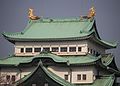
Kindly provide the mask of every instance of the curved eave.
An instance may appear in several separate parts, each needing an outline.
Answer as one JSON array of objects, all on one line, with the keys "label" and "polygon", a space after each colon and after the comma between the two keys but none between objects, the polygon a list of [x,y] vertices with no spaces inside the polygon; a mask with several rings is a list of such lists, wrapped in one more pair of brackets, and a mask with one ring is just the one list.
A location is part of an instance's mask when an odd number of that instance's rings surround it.
[{"label": "curved eave", "polygon": [[56,41],[70,41],[83,40],[91,38],[92,40],[101,45],[105,48],[107,49],[116,48],[117,46],[117,44],[115,43],[111,43],[104,41],[94,35],[97,34],[93,31],[94,32],[91,32],[88,34],[84,36],[80,37],[75,37],[61,38],[45,38],[41,39],[33,38],[17,38],[13,36],[12,38],[12,36],[5,33],[3,33],[3,36],[9,41],[13,43],[18,42],[29,42],[33,41],[38,42],[43,42]]},{"label": "curved eave", "polygon": [[112,43],[104,41],[103,40],[96,37],[95,38],[95,34],[91,36],[91,40],[92,40],[98,44],[99,44],[105,48],[107,49],[116,48],[117,47],[117,43]]},{"label": "curved eave", "polygon": [[[4,66],[18,66],[24,64],[28,64],[32,62],[36,59],[40,60],[41,59],[52,59],[54,62],[59,63],[65,64],[68,65],[72,65],[70,66],[75,65],[80,65],[78,66],[83,65],[92,65],[96,63],[96,61],[100,59],[100,57],[99,57],[96,59],[95,60],[96,57],[87,56],[83,57],[75,57],[77,58],[73,59],[74,57],[69,58],[71,57],[65,58],[67,57],[62,57],[52,54],[40,54],[40,55],[32,57],[28,57],[30,58],[26,57],[27,58],[22,57],[11,57],[4,59],[0,61],[0,65],[1,67]],[[16,62],[12,62],[14,61],[15,58],[16,60]],[[85,58],[83,59],[85,60],[82,59],[82,62],[81,59],[81,58]]]},{"label": "curved eave", "polygon": [[99,61],[98,62],[99,66],[104,69],[105,69],[110,72],[114,74],[119,77],[120,77],[120,71],[110,66],[110,65],[113,61],[114,60],[110,61],[111,62],[107,65],[106,65],[101,61],[103,60]]},{"label": "curved eave", "polygon": [[10,35],[4,33],[3,35],[5,38],[6,39],[10,42],[14,43],[17,42],[29,42],[33,41],[38,42],[43,42],[56,41],[71,41],[82,40],[90,38],[93,33],[93,32],[88,33],[90,34],[80,37],[75,37],[61,38],[41,38],[43,39],[35,38],[19,38],[13,37]]}]

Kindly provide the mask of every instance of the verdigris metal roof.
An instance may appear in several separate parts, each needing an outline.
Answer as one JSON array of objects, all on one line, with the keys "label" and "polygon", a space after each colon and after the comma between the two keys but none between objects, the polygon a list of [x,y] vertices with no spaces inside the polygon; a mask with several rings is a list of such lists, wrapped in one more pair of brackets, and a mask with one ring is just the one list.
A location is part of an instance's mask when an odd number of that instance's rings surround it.
[{"label": "verdigris metal roof", "polygon": [[3,33],[3,36],[8,40],[11,42],[20,41],[50,41],[72,40],[77,40],[86,39],[90,38],[94,33],[95,37],[93,37],[97,43],[102,45],[103,46],[107,48],[114,48],[118,45],[116,43],[112,43],[106,42],[100,39],[99,35],[97,31],[95,23],[95,19],[94,18],[88,19],[89,18],[84,18],[80,19],[82,18],[65,19],[47,19],[43,18],[45,19],[35,20],[30,20],[27,26],[24,30],[25,31],[13,33]]},{"label": "verdigris metal roof", "polygon": [[11,56],[7,58],[3,59],[0,60],[0,65],[9,65],[7,66],[12,65],[18,65],[23,63],[27,63],[31,62],[35,59],[45,59],[49,58],[56,62],[61,63],[76,64],[87,64],[92,63],[98,60],[99,58],[100,60],[100,57],[96,57],[91,55],[81,56],[75,56],[61,57],[54,54],[48,53],[45,54],[43,53],[41,54],[36,56],[30,57],[25,57]]},{"label": "verdigris metal roof", "polygon": [[94,21],[93,19],[91,22],[91,19],[84,19],[80,20],[80,18],[75,18],[77,19],[41,19],[36,21],[34,20],[35,21],[30,20],[30,22],[26,28],[25,29],[25,30],[19,33],[4,33],[4,35],[9,37],[11,38],[30,39],[52,39],[67,38],[82,37],[88,35],[93,32],[91,29],[93,25]]}]

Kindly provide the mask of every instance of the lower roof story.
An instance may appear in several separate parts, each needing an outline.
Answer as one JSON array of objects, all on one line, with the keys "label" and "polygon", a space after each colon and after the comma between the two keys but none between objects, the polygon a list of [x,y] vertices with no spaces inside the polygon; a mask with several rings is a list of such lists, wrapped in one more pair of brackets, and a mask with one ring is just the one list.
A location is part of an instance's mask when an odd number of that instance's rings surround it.
[{"label": "lower roof story", "polygon": [[[9,72],[5,74],[8,76],[10,73],[10,77],[13,81],[12,77],[15,77],[12,75],[18,76],[19,78],[18,80],[16,76],[16,81],[14,82],[15,86],[21,86],[21,84],[23,84],[22,86],[40,86],[38,85],[45,86],[67,86],[82,85],[101,86],[101,85],[95,85],[101,82],[105,79],[104,85],[108,86],[112,86],[112,85],[105,85],[109,82],[111,82],[111,84],[114,84],[115,80],[115,73],[118,73],[119,75],[119,71],[116,68],[116,72],[111,69],[107,69],[110,64],[113,63],[113,58],[111,55],[101,56],[96,57],[91,55],[79,56],[65,57],[61,57],[54,54],[48,53],[41,53],[40,55],[33,57],[18,57],[12,56],[8,58],[0,60],[0,67],[4,69],[0,70],[4,72],[2,73]],[[98,73],[94,66],[95,66],[99,63],[103,62],[101,67],[98,68],[101,68],[102,66],[101,72],[99,72],[99,79],[98,77]],[[37,65],[34,65],[32,64],[37,61]],[[33,66],[33,68],[30,66],[33,65]],[[9,67],[10,69],[10,70],[8,69]],[[8,70],[8,71],[6,70],[7,68]],[[34,79],[32,78],[33,76],[34,78]],[[93,66],[91,66],[92,64]],[[10,71],[11,69],[11,73]],[[35,78],[35,82],[34,80]],[[49,60],[50,59],[52,60]],[[42,82],[39,82],[40,81]]]}]

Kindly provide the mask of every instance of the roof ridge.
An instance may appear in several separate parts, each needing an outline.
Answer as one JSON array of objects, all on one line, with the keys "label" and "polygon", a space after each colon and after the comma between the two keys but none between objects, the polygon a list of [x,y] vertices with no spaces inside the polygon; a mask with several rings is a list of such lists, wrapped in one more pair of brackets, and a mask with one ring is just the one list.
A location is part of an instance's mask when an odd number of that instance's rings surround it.
[{"label": "roof ridge", "polygon": [[31,21],[35,23],[41,23],[39,22],[45,23],[58,22],[87,22],[93,20],[95,18],[83,18],[77,17],[75,18],[63,18],[65,19],[59,18],[44,18],[37,20],[32,20],[28,21],[31,22]]}]

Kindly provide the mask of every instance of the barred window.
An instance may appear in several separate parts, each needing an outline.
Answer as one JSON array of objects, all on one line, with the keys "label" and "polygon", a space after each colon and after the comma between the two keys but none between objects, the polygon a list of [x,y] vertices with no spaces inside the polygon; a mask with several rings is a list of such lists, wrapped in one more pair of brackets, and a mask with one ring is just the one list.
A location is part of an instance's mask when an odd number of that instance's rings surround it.
[{"label": "barred window", "polygon": [[57,47],[52,47],[52,52],[58,52],[59,50],[59,48]]},{"label": "barred window", "polygon": [[66,80],[68,80],[68,75],[66,73],[64,76],[65,81]]},{"label": "barred window", "polygon": [[21,48],[20,51],[22,54],[24,52],[24,48]]},{"label": "barred window", "polygon": [[76,47],[69,47],[69,52],[76,52]]},{"label": "barred window", "polygon": [[41,48],[34,48],[34,52],[41,52]]},{"label": "barred window", "polygon": [[15,75],[14,76],[13,74],[11,79],[14,83],[16,78]]},{"label": "barred window", "polygon": [[88,47],[88,52],[89,54],[90,50]]},{"label": "barred window", "polygon": [[93,55],[97,54],[96,53],[95,49],[93,52]]},{"label": "barred window", "polygon": [[83,80],[86,80],[86,74],[83,74]]},{"label": "barred window", "polygon": [[32,48],[26,48],[26,52],[29,52],[27,53],[32,52]]},{"label": "barred window", "polygon": [[81,52],[82,48],[80,47],[78,47],[78,51]]},{"label": "barred window", "polygon": [[91,55],[93,52],[93,50],[91,48],[90,51]]},{"label": "barred window", "polygon": [[67,52],[67,47],[61,47],[61,52]]},{"label": "barred window", "polygon": [[10,81],[10,75],[7,75],[6,78],[7,81]]},{"label": "barred window", "polygon": [[50,48],[49,47],[45,47],[44,49],[43,47],[43,51],[49,52],[50,50]]},{"label": "barred window", "polygon": [[98,52],[96,52],[96,56],[99,56],[101,54]]},{"label": "barred window", "polygon": [[78,74],[77,76],[77,80],[81,80],[81,74]]}]

